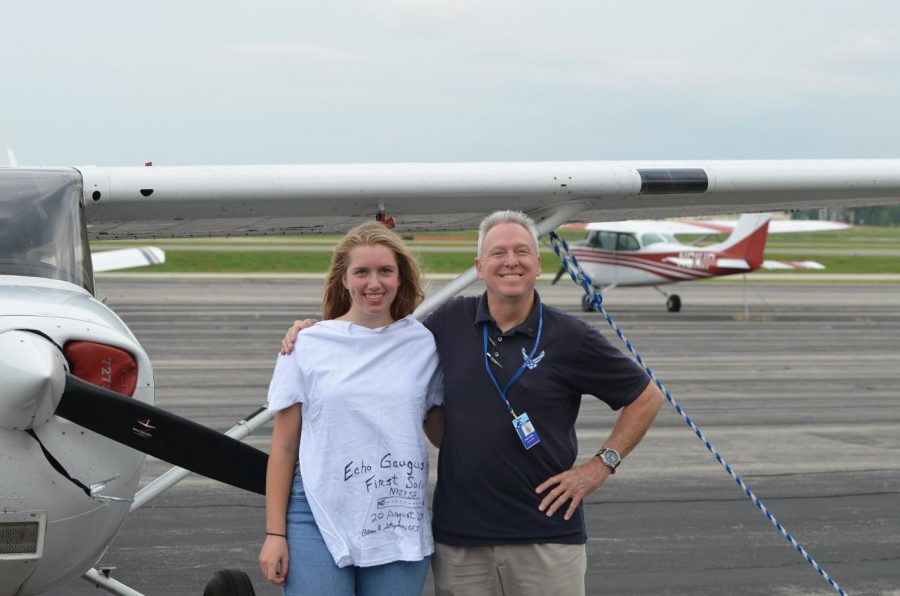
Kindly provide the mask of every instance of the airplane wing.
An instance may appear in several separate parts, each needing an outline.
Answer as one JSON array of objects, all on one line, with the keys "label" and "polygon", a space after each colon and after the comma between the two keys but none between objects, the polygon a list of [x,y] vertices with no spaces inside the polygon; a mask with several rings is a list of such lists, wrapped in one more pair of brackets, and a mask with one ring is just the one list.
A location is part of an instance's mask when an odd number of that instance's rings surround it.
[{"label": "airplane wing", "polygon": [[[732,232],[737,224],[737,220],[675,220],[665,222],[668,232],[676,234],[715,234]],[[846,230],[850,228],[850,224],[835,221],[813,220],[770,220],[768,229],[768,233],[791,233]]]},{"label": "airplane wing", "polygon": [[342,231],[365,219],[396,217],[397,230],[461,229],[474,227],[485,214],[498,209],[521,209],[540,219],[565,211],[569,219],[603,221],[645,217],[657,218],[740,211],[757,211],[900,203],[900,159],[868,160],[691,161],[641,162],[580,162],[349,164],[341,165],[80,167],[90,235],[93,239],[285,234]]},{"label": "airplane wing", "polygon": [[[627,220],[623,221],[611,221],[593,222],[580,226],[584,229],[591,231],[599,230],[617,232],[636,233],[638,234],[652,232],[668,234],[677,233],[688,233],[680,231],[672,231],[678,230],[678,226],[673,226],[674,220]],[[700,232],[690,232],[693,233],[702,233]]]},{"label": "airplane wing", "polygon": [[593,222],[585,224],[569,224],[569,229],[580,229],[635,233],[639,234],[648,233],[655,233],[671,235],[686,234],[726,234],[732,232],[737,221],[710,220],[651,219],[653,220],[637,220]]},{"label": "airplane wing", "polygon": [[152,246],[92,252],[92,268],[95,273],[112,271],[165,263],[165,254],[162,249]]},{"label": "airplane wing", "polygon": [[[702,235],[727,234],[731,233],[737,225],[737,220],[705,219],[692,220],[680,219],[671,220],[631,220],[620,222],[606,222],[576,223],[566,224],[565,228],[575,230],[581,229],[629,232],[652,232],[679,235],[685,234]],[[790,233],[828,231],[836,231],[849,229],[852,225],[842,222],[819,220],[770,220],[768,233]]]}]

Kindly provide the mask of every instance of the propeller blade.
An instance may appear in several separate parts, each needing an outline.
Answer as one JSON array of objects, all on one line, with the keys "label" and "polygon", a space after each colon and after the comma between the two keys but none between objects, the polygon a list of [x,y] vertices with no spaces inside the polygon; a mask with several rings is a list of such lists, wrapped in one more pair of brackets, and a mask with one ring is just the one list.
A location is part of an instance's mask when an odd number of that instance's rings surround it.
[{"label": "propeller blade", "polygon": [[55,414],[122,444],[165,461],[218,481],[259,494],[265,494],[267,454],[218,432],[154,406],[135,400],[86,382],[67,373],[65,389]]}]

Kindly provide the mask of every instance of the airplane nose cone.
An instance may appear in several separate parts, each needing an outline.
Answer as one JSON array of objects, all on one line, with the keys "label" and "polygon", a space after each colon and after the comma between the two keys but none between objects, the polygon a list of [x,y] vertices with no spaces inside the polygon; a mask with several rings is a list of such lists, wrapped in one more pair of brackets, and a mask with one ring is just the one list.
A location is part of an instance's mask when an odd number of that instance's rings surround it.
[{"label": "airplane nose cone", "polygon": [[23,430],[40,426],[50,420],[61,398],[65,385],[66,362],[59,349],[51,342],[37,334],[23,331],[13,330],[0,333],[0,378],[2,382],[0,389],[0,427],[16,430]]}]

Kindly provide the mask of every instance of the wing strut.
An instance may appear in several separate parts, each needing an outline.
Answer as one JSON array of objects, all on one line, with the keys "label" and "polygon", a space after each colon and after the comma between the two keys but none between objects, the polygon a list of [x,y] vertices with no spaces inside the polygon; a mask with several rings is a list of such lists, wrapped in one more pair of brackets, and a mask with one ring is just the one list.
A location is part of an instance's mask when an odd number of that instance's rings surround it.
[{"label": "wing strut", "polygon": [[92,568],[82,575],[82,578],[95,586],[118,596],[143,596],[143,594],[132,589],[126,585],[113,579],[107,574]]}]

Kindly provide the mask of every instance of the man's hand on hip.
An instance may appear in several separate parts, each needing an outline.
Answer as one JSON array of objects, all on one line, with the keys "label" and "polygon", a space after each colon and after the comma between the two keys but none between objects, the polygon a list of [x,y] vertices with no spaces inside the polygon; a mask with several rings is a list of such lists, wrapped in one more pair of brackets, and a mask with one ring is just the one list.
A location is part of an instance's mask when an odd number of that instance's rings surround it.
[{"label": "man's hand on hip", "polygon": [[610,469],[604,465],[595,457],[583,465],[574,467],[550,478],[536,488],[536,492],[540,494],[550,489],[549,493],[544,497],[539,506],[539,510],[546,513],[548,517],[552,517],[566,502],[570,502],[564,517],[567,520],[571,519],[583,499],[603,484],[610,474]]}]

